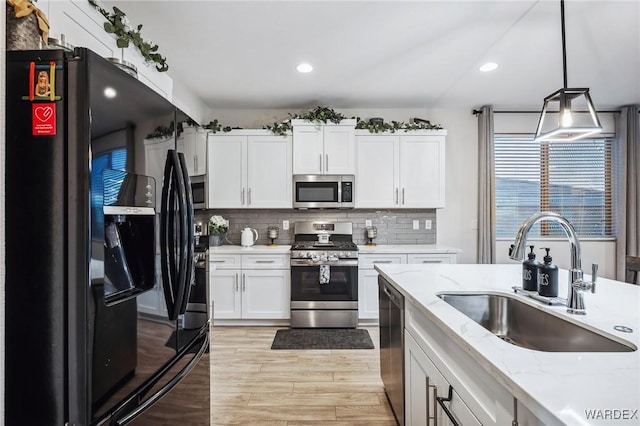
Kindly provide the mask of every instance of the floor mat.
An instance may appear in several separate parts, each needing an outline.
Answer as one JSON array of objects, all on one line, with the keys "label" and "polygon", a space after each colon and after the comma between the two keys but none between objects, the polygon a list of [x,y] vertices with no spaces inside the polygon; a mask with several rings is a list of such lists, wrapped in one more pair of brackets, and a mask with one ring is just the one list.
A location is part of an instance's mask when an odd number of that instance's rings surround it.
[{"label": "floor mat", "polygon": [[315,328],[303,328],[299,329],[284,329],[278,330],[272,344],[271,349],[373,349],[374,345],[367,330],[363,329]]}]

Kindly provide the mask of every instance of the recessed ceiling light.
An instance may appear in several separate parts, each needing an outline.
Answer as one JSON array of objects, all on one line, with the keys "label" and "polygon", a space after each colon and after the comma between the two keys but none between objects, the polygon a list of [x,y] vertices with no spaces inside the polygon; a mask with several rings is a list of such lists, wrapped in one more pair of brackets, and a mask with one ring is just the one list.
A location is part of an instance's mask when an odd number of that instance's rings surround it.
[{"label": "recessed ceiling light", "polygon": [[117,93],[115,89],[111,87],[106,87],[103,92],[105,97],[109,99],[116,97]]},{"label": "recessed ceiling light", "polygon": [[498,68],[498,64],[493,62],[489,62],[484,64],[478,69],[482,72],[487,72],[492,71]]},{"label": "recessed ceiling light", "polygon": [[313,66],[311,64],[307,63],[300,63],[296,68],[298,72],[304,73],[308,73],[312,71],[313,70]]}]

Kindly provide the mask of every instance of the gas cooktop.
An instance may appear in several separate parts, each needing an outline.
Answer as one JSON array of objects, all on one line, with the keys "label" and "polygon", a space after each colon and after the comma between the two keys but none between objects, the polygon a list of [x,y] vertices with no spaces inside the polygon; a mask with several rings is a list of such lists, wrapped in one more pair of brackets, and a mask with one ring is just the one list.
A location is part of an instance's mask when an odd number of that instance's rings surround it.
[{"label": "gas cooktop", "polygon": [[291,247],[291,250],[346,250],[357,251],[358,249],[357,245],[351,241],[331,241],[327,243],[322,243],[315,241],[295,241]]}]

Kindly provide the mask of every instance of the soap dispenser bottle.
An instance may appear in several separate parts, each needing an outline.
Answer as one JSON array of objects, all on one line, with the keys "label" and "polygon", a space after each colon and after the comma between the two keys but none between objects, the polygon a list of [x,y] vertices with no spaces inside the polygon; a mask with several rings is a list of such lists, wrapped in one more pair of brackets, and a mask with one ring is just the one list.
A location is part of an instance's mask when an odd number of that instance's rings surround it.
[{"label": "soap dispenser bottle", "polygon": [[522,285],[524,290],[531,291],[538,291],[538,269],[541,263],[536,260],[536,255],[534,252],[534,246],[532,245],[528,247],[530,247],[530,253],[528,253],[528,260],[523,261],[522,265],[523,273],[523,281]]},{"label": "soap dispenser bottle", "polygon": [[552,263],[552,258],[549,253],[551,248],[543,248],[547,251],[544,257],[544,263],[539,266],[538,271],[538,292],[541,296],[552,297],[558,297],[558,266]]}]

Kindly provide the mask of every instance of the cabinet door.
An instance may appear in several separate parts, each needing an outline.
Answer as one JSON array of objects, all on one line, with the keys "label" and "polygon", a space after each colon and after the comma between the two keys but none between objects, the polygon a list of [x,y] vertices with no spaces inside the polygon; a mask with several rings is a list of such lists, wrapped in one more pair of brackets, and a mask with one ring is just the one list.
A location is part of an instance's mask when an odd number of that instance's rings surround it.
[{"label": "cabinet door", "polygon": [[245,270],[242,274],[241,286],[242,292],[242,318],[247,319],[290,319],[290,272],[287,270]]},{"label": "cabinet door", "polygon": [[354,126],[333,125],[323,126],[324,152],[324,165],[323,174],[355,174],[356,163],[355,156],[356,151],[355,146],[355,130]]},{"label": "cabinet door", "polygon": [[293,174],[323,174],[324,166],[323,132],[321,126],[309,125],[293,126]]},{"label": "cabinet door", "polygon": [[409,333],[405,330],[405,387],[406,403],[405,408],[406,424],[418,426],[423,425],[440,425],[451,426],[455,424],[467,426],[481,426],[481,424],[447,381]]},{"label": "cabinet door", "polygon": [[439,208],[445,206],[445,198],[444,187],[445,177],[444,170],[445,152],[444,137],[423,135],[421,136],[400,136],[400,206],[408,208]]},{"label": "cabinet door", "polygon": [[187,127],[179,139],[183,139],[183,151],[189,175],[194,176],[206,174],[206,155],[207,133],[201,129],[197,129],[193,127]]},{"label": "cabinet door", "polygon": [[[112,35],[105,32],[103,25],[104,17],[87,2],[67,1],[48,1],[48,10],[43,9],[49,21],[51,37],[59,38],[62,33],[65,37],[65,41],[76,47],[86,47],[103,57],[114,57],[121,58],[120,49],[117,48],[115,39]],[[36,6],[41,7],[40,2]]]},{"label": "cabinet door", "polygon": [[357,164],[355,200],[357,208],[373,208],[398,207],[399,175],[398,171],[399,163],[399,157],[398,137],[390,135],[381,135],[379,136],[358,136],[356,140],[357,146]]},{"label": "cabinet door", "polygon": [[359,319],[378,319],[379,315],[378,290],[378,271],[371,269],[360,269],[358,275],[359,275],[358,282],[358,309]]},{"label": "cabinet door", "polygon": [[245,180],[246,136],[221,136],[212,136],[209,142],[207,164],[208,186],[208,208],[239,208],[244,206],[246,202]]},{"label": "cabinet door", "polygon": [[429,362],[427,357],[411,336],[410,334],[404,331],[405,357],[405,421],[407,425],[418,426],[422,426],[427,425],[432,426],[438,424],[436,417],[436,410],[434,394],[436,389],[432,379],[430,379],[428,369],[426,366]]},{"label": "cabinet door", "polygon": [[292,208],[292,170],[291,137],[273,136],[249,136],[247,146],[247,192],[246,207],[253,208]]},{"label": "cabinet door", "polygon": [[213,319],[237,319],[241,318],[241,290],[240,286],[241,270],[216,270],[210,272],[210,280],[211,296],[214,306]]}]

